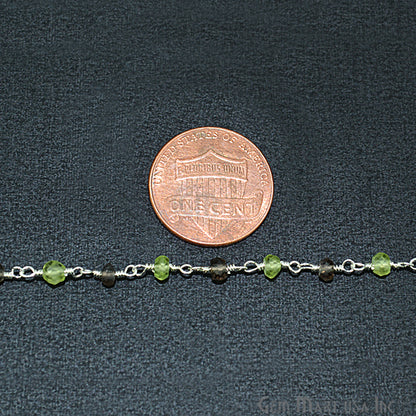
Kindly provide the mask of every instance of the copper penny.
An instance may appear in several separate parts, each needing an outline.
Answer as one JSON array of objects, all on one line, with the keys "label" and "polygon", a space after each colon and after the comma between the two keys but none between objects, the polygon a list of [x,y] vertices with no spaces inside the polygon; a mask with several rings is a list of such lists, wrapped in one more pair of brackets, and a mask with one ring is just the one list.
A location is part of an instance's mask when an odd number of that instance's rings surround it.
[{"label": "copper penny", "polygon": [[175,234],[187,241],[204,246],[219,246],[234,243],[246,237],[259,227],[269,211],[273,196],[273,177],[268,163],[258,148],[246,138],[235,132],[226,129],[214,127],[200,127],[181,133],[168,142],[159,152],[152,165],[149,178],[150,200],[157,215],[164,225]]}]

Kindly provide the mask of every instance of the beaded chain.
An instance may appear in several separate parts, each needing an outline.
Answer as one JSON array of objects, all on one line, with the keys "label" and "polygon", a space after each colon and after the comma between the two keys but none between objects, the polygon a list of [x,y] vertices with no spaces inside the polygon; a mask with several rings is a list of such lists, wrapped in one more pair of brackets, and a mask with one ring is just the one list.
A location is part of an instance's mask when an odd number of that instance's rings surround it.
[{"label": "beaded chain", "polygon": [[67,268],[60,262],[53,260],[49,261],[44,265],[42,270],[36,270],[30,266],[21,267],[17,266],[13,267],[10,272],[6,272],[4,267],[0,265],[0,284],[7,280],[27,280],[41,277],[48,283],[53,286],[65,281],[66,277],[70,276],[75,279],[88,277],[100,280],[105,287],[113,287],[116,280],[137,278],[151,272],[158,281],[165,281],[169,276],[170,272],[178,272],[187,278],[194,273],[210,274],[214,283],[224,283],[230,274],[244,273],[249,274],[263,272],[267,278],[274,279],[282,270],[286,270],[291,274],[295,276],[304,271],[317,274],[320,280],[324,282],[332,282],[335,273],[345,274],[349,275],[354,273],[358,274],[369,270],[379,277],[385,277],[394,269],[405,269],[416,272],[416,257],[407,262],[392,262],[387,254],[380,252],[373,256],[371,263],[359,263],[347,258],[342,264],[337,265],[329,258],[322,259],[319,265],[294,261],[287,262],[272,254],[267,255],[261,263],[250,260],[239,266],[228,264],[222,258],[215,258],[210,261],[210,266],[193,266],[189,264],[178,266],[170,263],[169,258],[163,255],[158,256],[153,264],[128,265],[123,271],[116,271],[111,263],[106,264],[102,271],[84,269],[83,267]]}]

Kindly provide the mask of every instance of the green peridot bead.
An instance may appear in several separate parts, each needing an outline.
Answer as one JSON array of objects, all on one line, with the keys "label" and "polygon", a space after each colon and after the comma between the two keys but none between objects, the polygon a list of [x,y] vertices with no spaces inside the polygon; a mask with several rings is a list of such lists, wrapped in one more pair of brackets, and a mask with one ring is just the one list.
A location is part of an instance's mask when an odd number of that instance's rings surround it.
[{"label": "green peridot bead", "polygon": [[48,262],[43,266],[43,279],[50,284],[55,285],[59,284],[65,280],[65,266],[61,263],[57,261],[52,260]]},{"label": "green peridot bead", "polygon": [[155,260],[154,269],[154,276],[160,281],[164,281],[167,277],[168,279],[170,269],[169,266],[169,260],[167,256],[161,255],[162,256],[158,256]]},{"label": "green peridot bead", "polygon": [[273,279],[274,278],[278,275],[281,270],[281,263],[280,258],[274,255],[270,254],[264,258],[264,273],[269,279]]},{"label": "green peridot bead", "polygon": [[372,259],[372,263],[373,273],[378,276],[381,277],[385,276],[389,274],[391,270],[391,264],[389,256],[384,253],[380,252],[375,255],[374,255]]}]

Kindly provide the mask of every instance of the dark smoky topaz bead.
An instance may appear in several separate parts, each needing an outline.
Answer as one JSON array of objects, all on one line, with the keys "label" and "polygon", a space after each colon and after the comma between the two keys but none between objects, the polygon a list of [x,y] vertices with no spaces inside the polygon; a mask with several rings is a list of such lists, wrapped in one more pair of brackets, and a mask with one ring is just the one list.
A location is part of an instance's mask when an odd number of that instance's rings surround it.
[{"label": "dark smoky topaz bead", "polygon": [[335,267],[334,263],[331,259],[327,258],[326,258],[322,260],[321,261],[319,267],[319,277],[322,281],[327,282],[331,282],[333,279],[335,271]]},{"label": "dark smoky topaz bead", "polygon": [[115,271],[115,270],[112,264],[108,262],[104,267],[102,271],[101,278],[102,284],[106,287],[110,288],[114,286],[116,280]]},{"label": "dark smoky topaz bead", "polygon": [[213,282],[218,284],[223,283],[227,280],[228,275],[227,266],[225,260],[224,260],[220,258],[215,258],[210,261],[211,273],[212,280]]},{"label": "dark smoky topaz bead", "polygon": [[5,271],[4,267],[0,264],[0,284],[4,282],[4,273]]}]

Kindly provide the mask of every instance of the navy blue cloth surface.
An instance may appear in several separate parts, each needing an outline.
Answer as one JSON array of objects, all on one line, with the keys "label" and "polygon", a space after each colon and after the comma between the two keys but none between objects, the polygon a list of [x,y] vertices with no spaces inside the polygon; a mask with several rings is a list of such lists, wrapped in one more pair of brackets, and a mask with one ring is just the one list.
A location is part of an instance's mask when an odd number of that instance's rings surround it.
[{"label": "navy blue cloth surface", "polygon": [[[347,258],[367,263],[378,250],[388,253],[393,261],[407,261],[416,256],[416,52],[416,6],[414,1],[240,1],[97,2],[2,1],[0,8],[0,260],[6,270],[27,264],[39,270],[46,261],[56,259],[68,266],[100,270],[109,260],[119,271],[129,264],[153,262],[156,256],[166,254],[174,264],[208,265],[215,256],[238,265],[275,253],[285,260],[317,263],[327,255],[338,264]],[[273,282],[260,275],[232,275],[224,285],[214,285],[207,276],[197,274],[188,279],[175,274],[162,286],[149,274],[143,279],[118,281],[110,291],[94,279],[70,280],[54,290],[41,280],[29,282],[6,281],[0,288],[0,415],[379,415],[416,415],[416,275],[410,271],[396,271],[382,280],[371,274],[336,276],[332,284],[325,284],[308,272],[295,277],[284,271]],[[147,191],[149,168],[158,151],[169,139],[188,129],[208,125],[232,129],[253,141],[268,159],[276,182],[271,212],[257,231],[241,242],[222,248],[201,248],[175,237],[160,223],[152,209]]]}]

